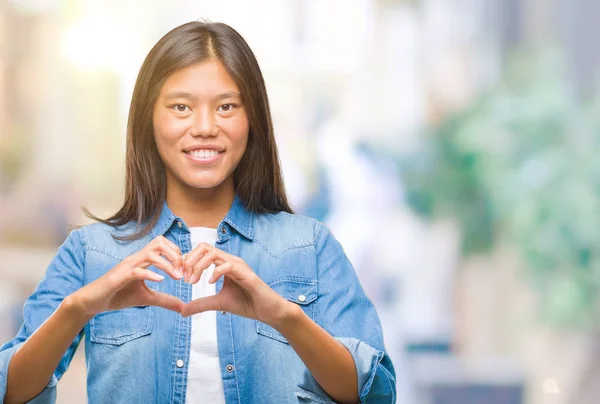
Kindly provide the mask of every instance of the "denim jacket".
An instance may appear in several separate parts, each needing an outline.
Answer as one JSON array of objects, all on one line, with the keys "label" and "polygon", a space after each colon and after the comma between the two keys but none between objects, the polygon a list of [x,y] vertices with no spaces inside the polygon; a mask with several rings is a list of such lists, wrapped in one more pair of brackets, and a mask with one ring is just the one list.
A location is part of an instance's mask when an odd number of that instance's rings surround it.
[{"label": "denim jacket", "polygon": [[[356,365],[360,399],[364,403],[395,403],[395,373],[391,362],[385,351],[380,323],[373,305],[365,295],[353,268],[339,243],[322,223],[306,217],[282,212],[275,214],[258,214],[247,211],[237,196],[227,215],[219,225],[216,246],[225,252],[241,257],[273,290],[301,307],[308,316],[342,343],[350,352]],[[158,307],[146,306],[100,313],[91,319],[66,351],[47,386],[32,402],[55,402],[57,383],[66,370],[81,340],[85,338],[85,353],[87,364],[87,390],[89,403],[185,403],[190,341],[191,319]],[[15,351],[57,308],[65,297],[100,277],[128,256],[138,251],[160,234],[177,244],[184,254],[191,250],[190,230],[182,219],[174,215],[165,203],[157,223],[146,237],[130,242],[115,241],[111,234],[126,235],[135,230],[135,222],[115,228],[97,222],[72,231],[51,262],[44,277],[24,305],[24,322],[16,337],[0,347],[0,404],[5,398],[8,364]],[[217,314],[217,341],[226,403],[332,403],[283,336],[273,328],[261,322],[223,312]],[[192,296],[192,285],[166,276],[161,283],[148,282],[149,287],[175,296],[188,303]],[[222,287],[222,277],[216,284],[217,293]],[[148,268],[161,274],[154,266]]]}]

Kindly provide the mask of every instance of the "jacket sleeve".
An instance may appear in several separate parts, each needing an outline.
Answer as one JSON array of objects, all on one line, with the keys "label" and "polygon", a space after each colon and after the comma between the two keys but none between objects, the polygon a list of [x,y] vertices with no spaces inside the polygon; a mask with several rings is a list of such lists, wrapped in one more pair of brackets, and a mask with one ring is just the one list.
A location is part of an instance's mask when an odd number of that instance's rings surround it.
[{"label": "jacket sleeve", "polygon": [[[80,230],[73,230],[58,250],[48,267],[45,275],[32,295],[26,301],[23,309],[24,321],[17,334],[13,339],[3,344],[0,348],[0,403],[3,403],[6,395],[8,366],[13,355],[33,333],[37,329],[53,314],[65,297],[82,287],[83,283],[83,272],[85,256],[85,249]],[[74,340],[65,353],[45,389],[29,402],[36,403],[54,403],[56,399],[56,386],[59,380],[67,369],[83,335],[83,329]]]},{"label": "jacket sleeve", "polygon": [[[319,308],[317,322],[348,349],[354,360],[357,371],[360,403],[396,403],[396,385],[394,368],[384,348],[383,337],[380,321],[372,303],[365,294],[355,272],[340,243],[336,240],[327,227],[319,223],[316,229],[315,243],[317,252],[318,280],[318,300]],[[300,403],[329,403],[333,402],[307,370],[297,393]]]}]

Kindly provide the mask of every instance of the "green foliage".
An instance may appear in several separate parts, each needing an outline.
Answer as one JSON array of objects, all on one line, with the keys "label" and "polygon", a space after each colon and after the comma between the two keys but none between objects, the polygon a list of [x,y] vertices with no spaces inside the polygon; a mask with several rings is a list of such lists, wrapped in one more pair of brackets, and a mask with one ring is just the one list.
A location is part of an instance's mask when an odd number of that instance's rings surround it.
[{"label": "green foliage", "polygon": [[408,158],[402,157],[400,165],[408,202],[416,211],[428,217],[451,215],[459,220],[464,231],[463,248],[465,254],[489,251],[499,239],[510,240],[518,250],[527,266],[531,282],[541,293],[543,314],[546,320],[559,325],[591,325],[598,322],[598,294],[600,287],[600,226],[596,223],[600,218],[600,99],[583,104],[578,101],[565,81],[559,58],[550,56],[535,59],[529,56],[516,58],[507,68],[501,85],[475,102],[470,108],[445,122],[428,136],[423,148]]}]

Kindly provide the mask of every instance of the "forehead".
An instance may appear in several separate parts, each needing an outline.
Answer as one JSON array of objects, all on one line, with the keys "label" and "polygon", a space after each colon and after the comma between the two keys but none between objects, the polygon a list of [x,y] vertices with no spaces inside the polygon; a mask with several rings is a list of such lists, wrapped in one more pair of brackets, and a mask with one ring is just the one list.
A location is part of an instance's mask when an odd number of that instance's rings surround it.
[{"label": "forehead", "polygon": [[160,96],[164,96],[171,91],[184,91],[200,97],[204,95],[209,96],[225,92],[239,92],[239,89],[233,78],[226,69],[222,62],[216,59],[211,59],[204,62],[193,64],[178,70],[169,76],[162,86]]}]

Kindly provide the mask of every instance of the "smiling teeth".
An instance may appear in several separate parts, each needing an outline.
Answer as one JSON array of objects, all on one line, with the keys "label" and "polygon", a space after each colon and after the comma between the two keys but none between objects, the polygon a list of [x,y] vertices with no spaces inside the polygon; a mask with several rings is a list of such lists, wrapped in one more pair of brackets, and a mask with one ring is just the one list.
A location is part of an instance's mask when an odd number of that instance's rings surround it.
[{"label": "smiling teeth", "polygon": [[220,153],[214,150],[203,149],[201,150],[194,150],[189,152],[189,154],[196,158],[201,159],[208,159],[213,157]]}]

